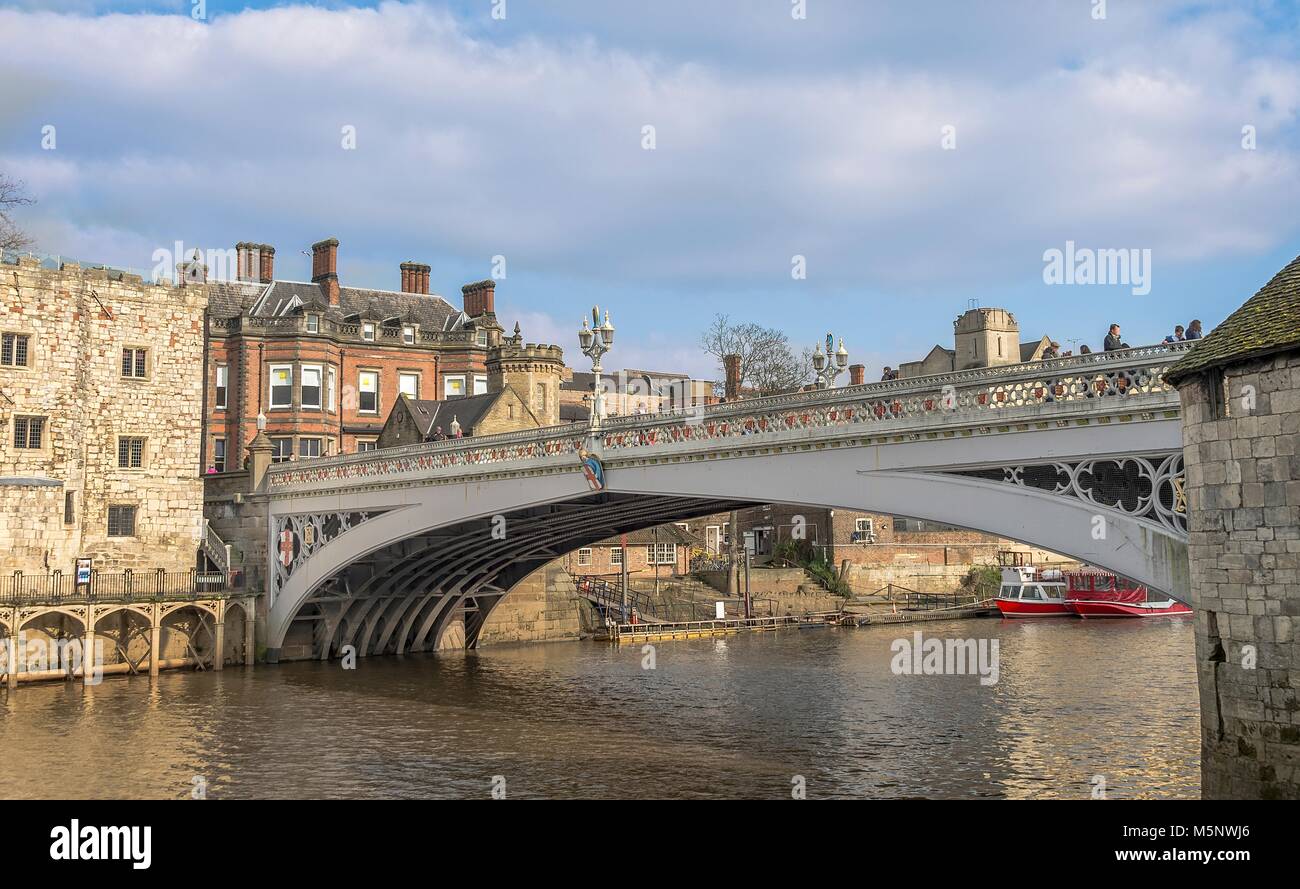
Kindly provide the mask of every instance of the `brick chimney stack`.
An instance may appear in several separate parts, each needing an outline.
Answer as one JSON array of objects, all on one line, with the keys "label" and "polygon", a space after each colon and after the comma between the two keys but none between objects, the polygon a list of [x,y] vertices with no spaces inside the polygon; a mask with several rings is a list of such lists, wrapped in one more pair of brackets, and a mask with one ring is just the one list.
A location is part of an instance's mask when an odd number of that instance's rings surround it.
[{"label": "brick chimney stack", "polygon": [[850,385],[862,385],[865,381],[865,366],[861,364],[854,364],[849,366],[850,380]]},{"label": "brick chimney stack", "polygon": [[401,263],[402,292],[423,295],[429,295],[431,265],[411,262]]},{"label": "brick chimney stack", "polygon": [[739,399],[741,376],[740,369],[741,359],[739,355],[730,354],[723,356],[723,361],[725,374],[724,395],[726,401],[731,402]]},{"label": "brick chimney stack", "polygon": [[312,282],[320,287],[330,306],[339,306],[339,284],[337,272],[337,264],[338,240],[331,238],[312,245],[313,259]]},{"label": "brick chimney stack", "polygon": [[274,262],[275,248],[267,244],[260,244],[260,279],[261,283],[271,283],[274,278]]},{"label": "brick chimney stack", "polygon": [[465,285],[462,289],[465,314],[471,318],[475,318],[487,314],[495,314],[494,307],[495,280],[489,279],[482,281]]}]

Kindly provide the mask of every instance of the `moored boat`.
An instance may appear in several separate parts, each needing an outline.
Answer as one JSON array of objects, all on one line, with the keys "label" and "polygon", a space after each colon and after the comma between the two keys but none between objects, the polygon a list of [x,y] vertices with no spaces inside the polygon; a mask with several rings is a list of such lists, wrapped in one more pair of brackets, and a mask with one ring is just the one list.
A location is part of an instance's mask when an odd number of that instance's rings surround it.
[{"label": "moored boat", "polygon": [[1152,593],[1147,587],[1112,572],[1095,569],[1085,569],[1064,573],[1067,589],[1065,605],[1073,613],[1084,618],[1143,618],[1163,616],[1186,616],[1194,613],[1189,606],[1162,593]]},{"label": "moored boat", "polygon": [[1066,585],[1062,579],[1059,571],[1048,570],[1041,572],[1034,566],[1018,565],[1002,567],[1002,580],[998,595],[994,601],[1003,617],[1014,618],[1068,616],[1073,613],[1065,604]]}]

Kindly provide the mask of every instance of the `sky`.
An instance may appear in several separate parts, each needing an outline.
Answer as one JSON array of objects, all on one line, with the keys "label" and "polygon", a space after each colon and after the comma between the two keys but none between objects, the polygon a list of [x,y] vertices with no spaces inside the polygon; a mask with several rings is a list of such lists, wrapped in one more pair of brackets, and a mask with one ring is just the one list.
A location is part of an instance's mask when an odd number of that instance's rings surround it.
[{"label": "sky", "polygon": [[[554,342],[581,368],[575,331],[593,303],[609,309],[620,336],[605,365],[718,377],[698,342],[715,313],[783,329],[799,349],[835,332],[869,375],[952,343],[952,320],[972,305],[1010,308],[1026,341],[1048,334],[1068,348],[1099,345],[1112,320],[1131,344],[1157,342],[1179,322],[1218,323],[1300,252],[1300,9],[1281,0],[1002,0],[868,3],[863,0],[474,0],[322,4],[185,0],[0,0],[0,172],[22,181],[35,203],[15,214],[42,253],[149,272],[157,249],[223,249],[245,240],[275,245],[277,277],[309,280],[309,245],[336,236],[343,284],[398,289],[401,261],[430,263],[432,288],[459,306],[461,284],[497,275],[497,313],[508,330],[518,319],[527,341]],[[1124,251],[1135,263],[1119,283],[1052,280],[1045,257],[1074,250]]]}]

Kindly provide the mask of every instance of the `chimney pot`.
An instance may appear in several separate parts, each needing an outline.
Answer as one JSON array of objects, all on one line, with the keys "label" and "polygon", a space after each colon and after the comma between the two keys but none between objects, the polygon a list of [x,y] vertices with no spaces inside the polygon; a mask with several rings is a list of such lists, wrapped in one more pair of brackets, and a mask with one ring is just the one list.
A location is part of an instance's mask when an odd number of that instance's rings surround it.
[{"label": "chimney pot", "polygon": [[849,367],[851,385],[862,385],[865,381],[865,366],[861,364],[854,364]]}]

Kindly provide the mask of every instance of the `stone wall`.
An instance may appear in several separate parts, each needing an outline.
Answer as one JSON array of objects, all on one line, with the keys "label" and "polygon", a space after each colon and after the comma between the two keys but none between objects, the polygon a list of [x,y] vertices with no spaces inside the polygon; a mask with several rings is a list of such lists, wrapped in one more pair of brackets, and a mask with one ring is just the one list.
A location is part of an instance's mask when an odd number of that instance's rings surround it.
[{"label": "stone wall", "polygon": [[512,642],[525,642],[577,640],[581,633],[580,614],[583,600],[577,594],[561,562],[556,559],[529,575],[512,589],[492,612],[480,633],[479,646]]},{"label": "stone wall", "polygon": [[1180,383],[1184,425],[1184,452],[1190,522],[1189,561],[1196,620],[1196,650],[1202,714],[1202,793],[1208,798],[1300,797],[1300,646],[1296,631],[1300,615],[1300,354],[1294,353],[1230,366],[1222,376],[1211,372]]},{"label": "stone wall", "polygon": [[[29,356],[26,366],[0,366],[0,457],[6,477],[48,479],[44,485],[8,486],[0,509],[0,574],[73,569],[76,556],[90,556],[97,571],[146,570],[189,571],[196,563],[202,511],[201,451],[204,347],[203,318],[207,300],[205,287],[146,284],[137,276],[67,264],[56,270],[44,268],[35,259],[21,258],[15,265],[4,264],[0,282],[0,331],[28,336]],[[44,417],[44,432],[39,448],[16,448],[15,421],[21,417]],[[108,506],[135,506],[135,527],[133,536],[108,536]],[[118,467],[120,437],[143,438],[141,467]],[[122,349],[145,350],[144,375],[123,375]]]}]

